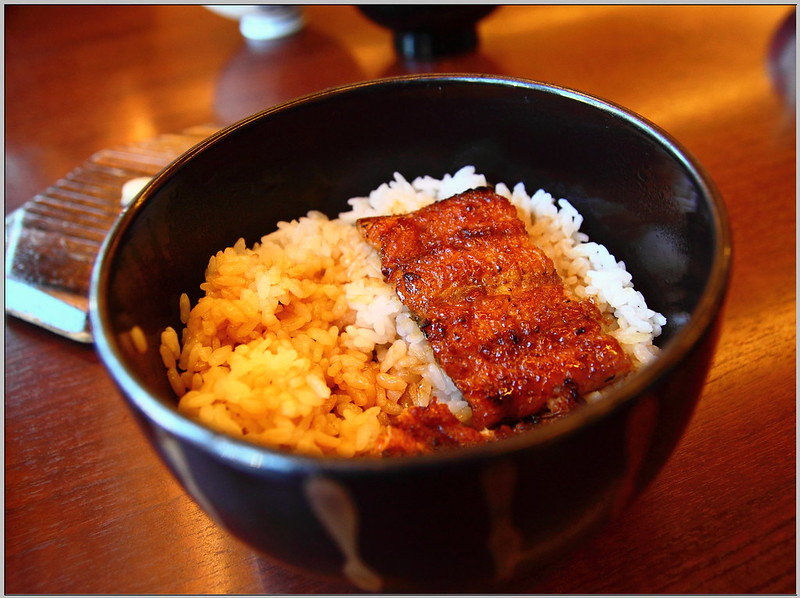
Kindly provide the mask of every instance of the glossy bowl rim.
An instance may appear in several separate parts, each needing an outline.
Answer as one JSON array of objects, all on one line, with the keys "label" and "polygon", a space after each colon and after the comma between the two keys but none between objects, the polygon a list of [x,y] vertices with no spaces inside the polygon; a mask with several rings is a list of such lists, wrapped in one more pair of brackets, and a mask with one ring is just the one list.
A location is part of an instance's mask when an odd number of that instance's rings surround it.
[{"label": "glossy bowl rim", "polygon": [[[126,400],[156,426],[239,468],[265,471],[346,474],[374,472],[381,473],[415,467],[437,467],[454,462],[465,463],[565,440],[585,427],[592,425],[637,398],[671,371],[710,329],[722,306],[730,276],[732,249],[732,236],[726,208],[720,193],[702,166],[683,146],[658,126],[630,110],[610,101],[566,87],[517,77],[452,73],[387,77],[338,86],[312,93],[269,107],[223,128],[180,155],[153,178],[116,221],[101,247],[90,279],[89,317],[97,353]],[[620,388],[612,390],[602,401],[588,404],[568,417],[544,427],[503,440],[431,454],[393,457],[312,457],[264,447],[214,431],[180,414],[177,409],[168,407],[138,383],[132,368],[128,368],[119,346],[112,339],[105,291],[109,276],[108,265],[117,250],[121,236],[167,179],[179,173],[183,165],[199,153],[256,122],[308,104],[367,88],[421,84],[451,83],[521,87],[537,93],[554,94],[616,116],[651,139],[685,168],[698,187],[712,215],[716,241],[710,276],[688,323],[669,340],[655,360],[630,376]]]}]

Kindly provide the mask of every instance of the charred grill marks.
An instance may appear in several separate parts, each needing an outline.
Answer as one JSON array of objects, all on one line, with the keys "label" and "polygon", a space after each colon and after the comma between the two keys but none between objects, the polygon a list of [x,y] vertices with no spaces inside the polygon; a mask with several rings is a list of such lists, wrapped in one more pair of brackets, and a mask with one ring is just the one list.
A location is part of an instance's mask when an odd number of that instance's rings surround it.
[{"label": "charred grill marks", "polygon": [[357,224],[364,238],[380,252],[383,274],[425,331],[438,362],[459,388],[474,411],[472,425],[479,429],[541,416],[545,418],[563,414],[580,403],[584,394],[598,389],[631,368],[631,363],[615,339],[601,331],[601,315],[592,302],[569,300],[551,261],[530,241],[512,203],[487,188],[469,191],[440,201],[409,214],[361,219]]}]

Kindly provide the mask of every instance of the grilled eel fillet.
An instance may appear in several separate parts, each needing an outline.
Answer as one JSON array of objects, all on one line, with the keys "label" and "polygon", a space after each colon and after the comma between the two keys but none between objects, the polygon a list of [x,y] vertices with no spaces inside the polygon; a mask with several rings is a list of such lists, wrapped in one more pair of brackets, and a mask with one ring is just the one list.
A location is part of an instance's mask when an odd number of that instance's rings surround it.
[{"label": "grilled eel fillet", "polygon": [[544,412],[551,415],[574,408],[585,394],[598,389],[631,369],[631,362],[616,340],[601,330],[601,314],[591,300],[578,301],[568,298],[551,260],[531,242],[511,202],[487,188],[478,188],[450,197],[408,214],[363,218],[356,223],[362,235],[379,253],[384,277],[409,309],[427,337],[439,364],[462,392],[473,413],[470,426],[481,429],[514,422]]}]

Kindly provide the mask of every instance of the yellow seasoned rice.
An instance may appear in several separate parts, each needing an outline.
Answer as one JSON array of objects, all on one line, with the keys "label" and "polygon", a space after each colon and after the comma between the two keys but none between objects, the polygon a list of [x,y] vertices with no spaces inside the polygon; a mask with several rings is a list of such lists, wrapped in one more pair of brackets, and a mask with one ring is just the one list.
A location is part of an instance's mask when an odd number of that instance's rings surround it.
[{"label": "yellow seasoned rice", "polygon": [[[352,225],[330,220],[320,213],[311,213],[293,223],[281,223],[278,230],[248,249],[242,240],[211,257],[201,289],[206,293],[189,311],[179,344],[176,331],[168,327],[161,336],[161,355],[174,391],[180,396],[179,411],[217,429],[262,444],[314,455],[353,456],[369,452],[391,415],[396,415],[408,404],[428,404],[432,389],[421,380],[427,362],[410,354],[407,342],[397,337],[391,321],[375,327],[366,313],[375,303],[384,310],[372,317],[382,320],[396,315],[403,307],[396,298],[386,292],[376,255],[366,246]],[[182,295],[181,313],[188,300]]]}]

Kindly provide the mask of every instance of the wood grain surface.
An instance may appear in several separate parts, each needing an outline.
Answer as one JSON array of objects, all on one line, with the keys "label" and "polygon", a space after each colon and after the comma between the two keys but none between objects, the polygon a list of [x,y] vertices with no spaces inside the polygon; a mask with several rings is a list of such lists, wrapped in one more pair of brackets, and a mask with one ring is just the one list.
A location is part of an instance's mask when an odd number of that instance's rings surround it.
[{"label": "wood grain surface", "polygon": [[[554,568],[516,583],[509,591],[524,593],[795,593],[796,406],[795,105],[784,101],[769,75],[768,49],[775,32],[794,6],[639,6],[635,5],[503,6],[481,23],[479,50],[430,64],[406,65],[395,59],[389,32],[366,20],[353,6],[305,7],[306,27],[294,36],[256,48],[243,41],[236,23],[197,6],[5,5],[6,119],[5,210],[9,213],[97,151],[202,124],[224,125],[281,101],[329,86],[407,72],[481,72],[525,77],[578,89],[623,105],[666,129],[702,163],[725,197],[734,232],[734,267],[719,349],[700,404],[686,434],[661,474],[626,514]],[[5,329],[5,593],[77,593],[350,593],[354,589],[273,565],[214,525],[177,485],[148,446],[90,346],[81,345],[9,317]]]}]

